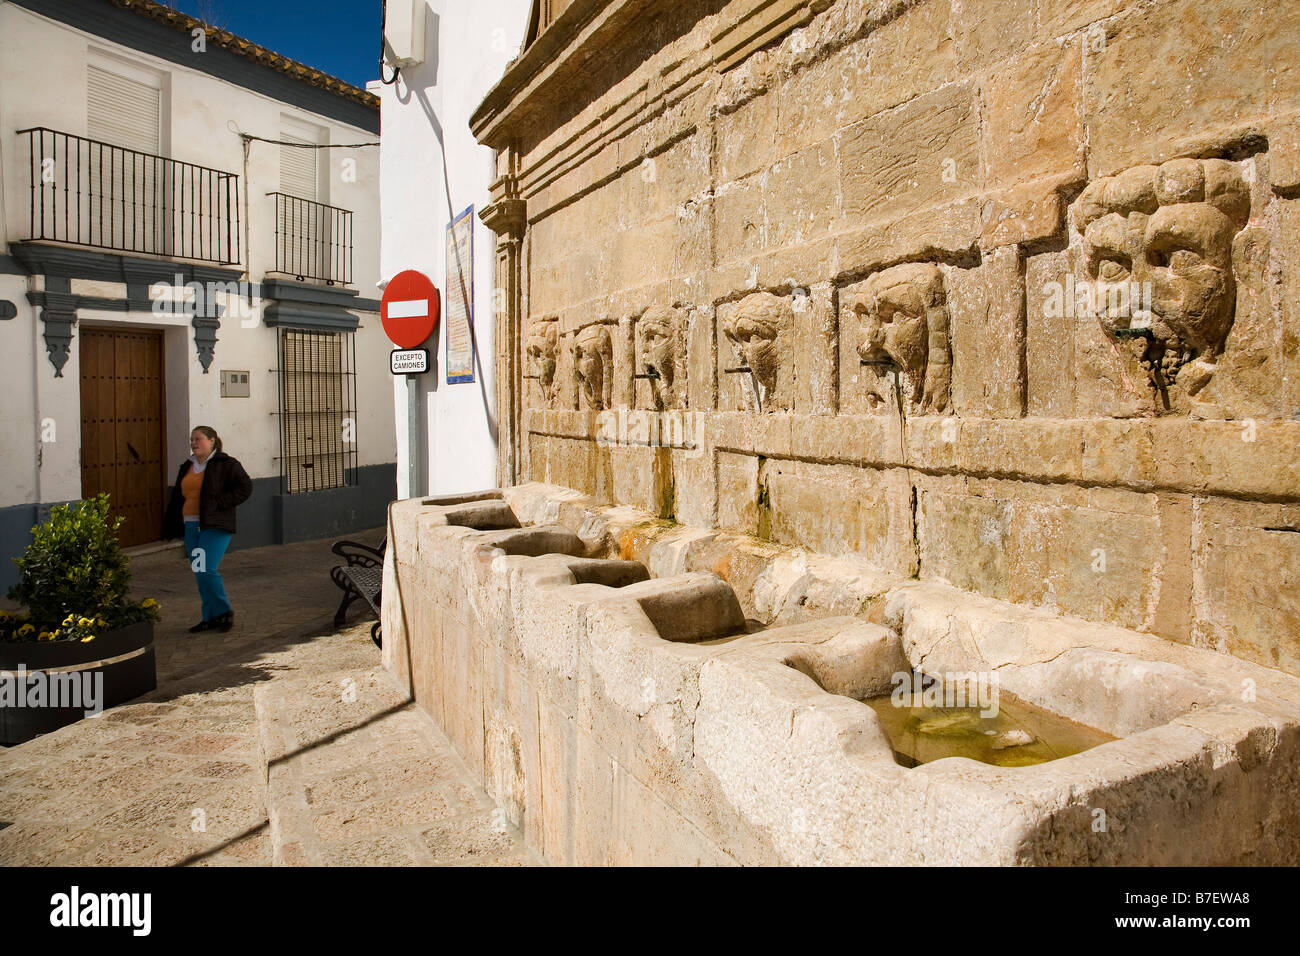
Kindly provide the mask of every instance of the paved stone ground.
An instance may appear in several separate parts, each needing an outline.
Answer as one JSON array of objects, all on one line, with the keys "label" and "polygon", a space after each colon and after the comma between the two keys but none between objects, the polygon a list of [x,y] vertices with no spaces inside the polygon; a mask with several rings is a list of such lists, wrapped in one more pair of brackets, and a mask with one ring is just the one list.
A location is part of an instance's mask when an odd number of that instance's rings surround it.
[{"label": "paved stone ground", "polygon": [[[337,633],[330,622],[339,595],[326,573],[336,561],[326,541],[232,552],[221,567],[236,610],[236,627],[227,633],[188,634],[187,627],[200,617],[197,591],[180,550],[169,549],[133,557],[136,593],[158,598],[164,613],[156,631],[159,688],[151,695],[19,746],[0,750],[0,825],[0,865],[340,865],[451,864],[523,865],[536,864],[430,718],[405,699],[381,668],[366,614],[354,608],[350,624]],[[377,532],[353,537],[374,544],[383,537]]]}]

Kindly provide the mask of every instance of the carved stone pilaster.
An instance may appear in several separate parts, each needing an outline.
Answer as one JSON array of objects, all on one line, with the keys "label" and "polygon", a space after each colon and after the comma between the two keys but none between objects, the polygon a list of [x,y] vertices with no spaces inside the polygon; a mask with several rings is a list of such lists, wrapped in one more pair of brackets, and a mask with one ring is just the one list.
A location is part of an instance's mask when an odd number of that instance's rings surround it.
[{"label": "carved stone pilaster", "polygon": [[502,175],[491,186],[493,201],[479,211],[480,218],[497,236],[495,281],[497,312],[495,319],[495,345],[497,368],[497,401],[498,483],[502,488],[516,484],[520,476],[523,407],[522,402],[523,391],[522,276],[523,240],[527,222],[525,201],[519,197],[517,179],[512,175]]}]

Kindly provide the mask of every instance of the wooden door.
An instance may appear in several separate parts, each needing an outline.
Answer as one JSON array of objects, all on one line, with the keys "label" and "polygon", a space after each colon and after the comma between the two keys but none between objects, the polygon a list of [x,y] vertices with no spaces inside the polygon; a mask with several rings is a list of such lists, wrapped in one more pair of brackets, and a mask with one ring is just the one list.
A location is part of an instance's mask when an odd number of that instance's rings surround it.
[{"label": "wooden door", "polygon": [[88,498],[107,491],[114,514],[124,516],[118,539],[124,547],[156,541],[161,538],[165,488],[163,453],[164,415],[163,347],[162,332],[82,328],[78,336],[80,351],[82,496]]}]

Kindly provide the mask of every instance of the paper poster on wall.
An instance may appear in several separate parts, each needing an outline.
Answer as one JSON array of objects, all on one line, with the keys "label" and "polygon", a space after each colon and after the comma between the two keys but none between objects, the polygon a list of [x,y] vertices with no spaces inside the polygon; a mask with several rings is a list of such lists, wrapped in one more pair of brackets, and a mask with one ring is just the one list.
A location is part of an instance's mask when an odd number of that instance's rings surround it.
[{"label": "paper poster on wall", "polygon": [[473,227],[474,207],[470,206],[447,226],[446,257],[446,311],[444,320],[446,325],[446,382],[450,384],[474,382],[473,289]]}]

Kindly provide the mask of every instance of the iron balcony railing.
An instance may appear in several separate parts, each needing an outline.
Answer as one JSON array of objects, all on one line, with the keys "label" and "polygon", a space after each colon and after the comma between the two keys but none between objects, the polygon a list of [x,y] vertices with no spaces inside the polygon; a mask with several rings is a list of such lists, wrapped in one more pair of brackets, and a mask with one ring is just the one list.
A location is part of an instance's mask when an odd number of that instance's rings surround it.
[{"label": "iron balcony railing", "polygon": [[302,279],[323,280],[330,284],[349,284],[352,280],[352,249],[353,239],[351,211],[279,192],[272,192],[276,202],[276,272]]},{"label": "iron balcony railing", "polygon": [[21,130],[18,135],[27,137],[30,198],[29,239],[226,264],[240,263],[238,175],[40,127]]}]

